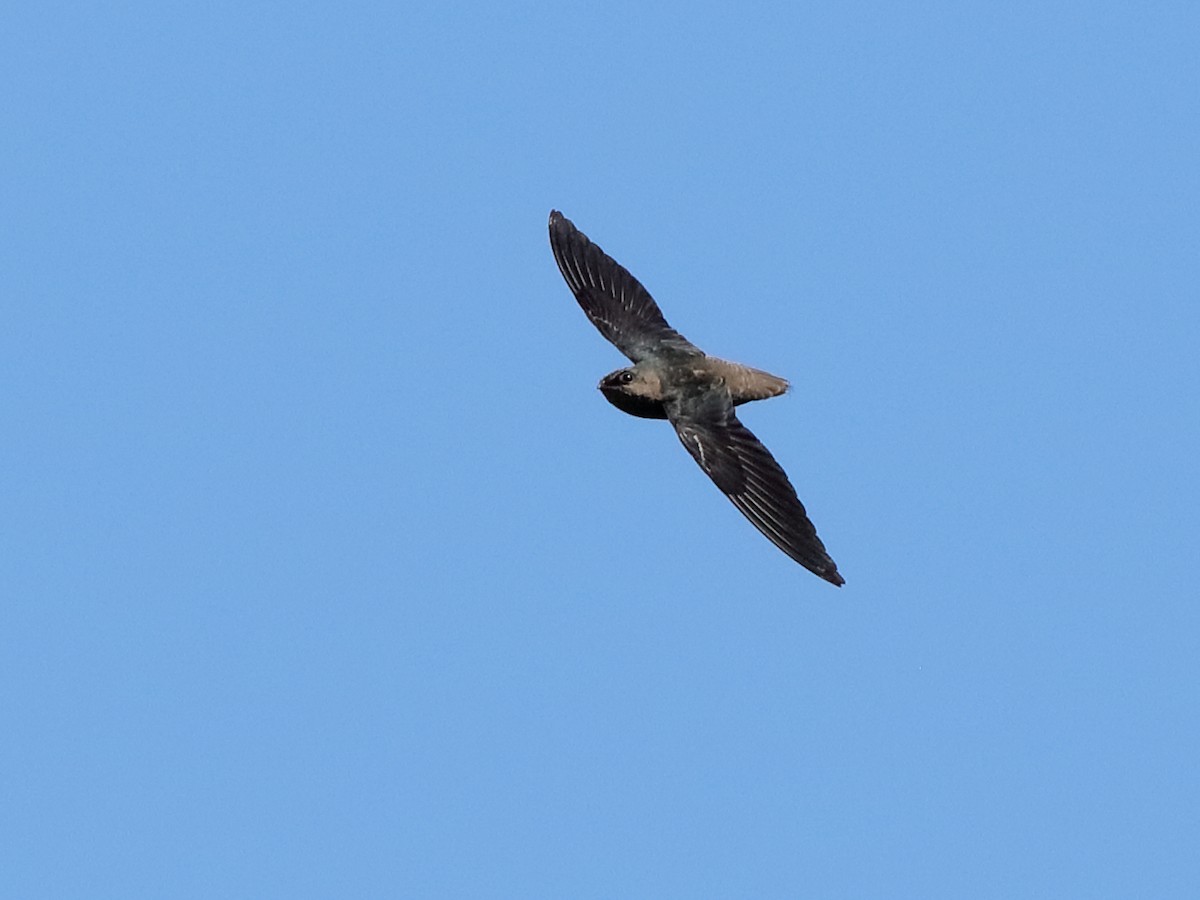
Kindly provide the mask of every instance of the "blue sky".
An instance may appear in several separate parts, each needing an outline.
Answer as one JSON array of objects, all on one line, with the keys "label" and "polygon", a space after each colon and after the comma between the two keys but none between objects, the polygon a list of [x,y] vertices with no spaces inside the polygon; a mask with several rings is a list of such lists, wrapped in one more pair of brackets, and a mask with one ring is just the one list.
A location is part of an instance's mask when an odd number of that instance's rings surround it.
[{"label": "blue sky", "polygon": [[[1200,295],[1200,14],[1194,4],[231,4],[131,4],[24,4],[6,12],[0,51],[0,304],[2,555],[0,562],[0,895],[15,897],[1200,897],[1200,614],[1197,610]],[[622,416],[594,388],[622,359],[584,319],[557,272],[545,238],[550,208],[559,208],[644,282],[676,328],[708,351],[790,377],[790,396],[746,407],[742,417],[788,470],[848,584],[835,590],[779,554],[706,480],[665,424]]]}]

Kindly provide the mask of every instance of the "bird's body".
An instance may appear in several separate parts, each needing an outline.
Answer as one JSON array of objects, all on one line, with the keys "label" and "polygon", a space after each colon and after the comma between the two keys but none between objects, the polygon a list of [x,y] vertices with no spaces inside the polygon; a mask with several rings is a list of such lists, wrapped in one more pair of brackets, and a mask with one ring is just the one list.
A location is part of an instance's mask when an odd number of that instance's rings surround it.
[{"label": "bird's body", "polygon": [[[673,394],[708,389],[726,392],[729,404],[736,405],[785,393],[789,386],[786,380],[763,371],[707,356],[680,355],[675,360],[666,359],[667,365],[641,364],[614,372],[600,382],[600,390],[611,403],[626,412],[639,417],[668,419],[664,399]],[[631,372],[635,379],[632,383],[622,383],[621,378],[623,372]]]},{"label": "bird's body", "polygon": [[785,473],[758,439],[739,422],[734,410],[739,404],[780,395],[788,389],[788,381],[766,372],[706,355],[668,325],[656,303],[642,285],[557,211],[551,212],[549,225],[551,245],[559,268],[581,307],[601,333],[634,363],[604,376],[598,387],[609,402],[626,413],[643,418],[668,419],[682,443],[712,480],[759,530],[788,555],[819,576],[838,586],[845,582],[824,547]]}]

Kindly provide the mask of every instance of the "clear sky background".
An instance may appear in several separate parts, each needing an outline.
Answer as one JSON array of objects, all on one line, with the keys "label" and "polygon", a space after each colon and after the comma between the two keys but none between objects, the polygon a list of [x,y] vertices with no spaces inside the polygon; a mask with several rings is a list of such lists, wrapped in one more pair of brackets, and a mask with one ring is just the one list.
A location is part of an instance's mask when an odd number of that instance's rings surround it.
[{"label": "clear sky background", "polygon": [[[602,897],[1200,897],[1200,619],[1197,562],[1200,537],[1200,7],[1193,3],[610,3],[18,4],[0,28],[0,423],[0,895],[13,898]],[[790,561],[756,532],[702,475],[666,424],[621,415],[594,388],[623,359],[586,321],[556,270],[545,232],[556,206],[642,280],[679,330],[706,350],[790,377],[790,396],[746,407],[742,416],[789,472],[848,584],[837,590]]]}]

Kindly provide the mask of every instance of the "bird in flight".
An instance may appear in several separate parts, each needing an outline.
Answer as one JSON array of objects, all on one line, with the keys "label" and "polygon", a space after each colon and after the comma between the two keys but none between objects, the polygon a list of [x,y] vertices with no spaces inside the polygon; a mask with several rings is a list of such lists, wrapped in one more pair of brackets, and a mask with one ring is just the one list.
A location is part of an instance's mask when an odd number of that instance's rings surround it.
[{"label": "bird in flight", "polygon": [[760,370],[708,356],[671,327],[645,287],[555,209],[549,219],[550,242],[558,267],[582,309],[601,334],[634,364],[606,375],[597,386],[608,401],[633,416],[668,420],[698,465],[756,528],[792,559],[835,586],[845,584],[785,473],[763,444],[736,417],[735,406],[785,393],[788,381]]}]

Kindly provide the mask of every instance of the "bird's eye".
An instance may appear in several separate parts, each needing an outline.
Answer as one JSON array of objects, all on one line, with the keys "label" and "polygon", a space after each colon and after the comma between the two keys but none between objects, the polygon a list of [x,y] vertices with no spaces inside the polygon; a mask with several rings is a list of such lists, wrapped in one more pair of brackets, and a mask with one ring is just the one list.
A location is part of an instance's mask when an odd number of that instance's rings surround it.
[{"label": "bird's eye", "polygon": [[626,385],[631,383],[634,379],[633,372],[625,371],[620,374],[618,379],[619,383]]}]

